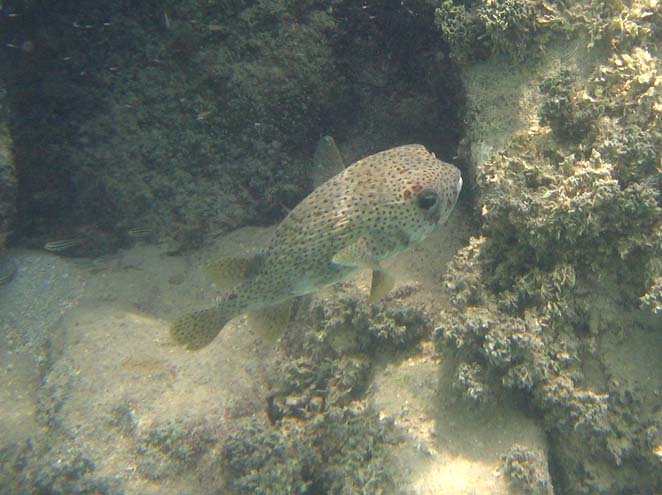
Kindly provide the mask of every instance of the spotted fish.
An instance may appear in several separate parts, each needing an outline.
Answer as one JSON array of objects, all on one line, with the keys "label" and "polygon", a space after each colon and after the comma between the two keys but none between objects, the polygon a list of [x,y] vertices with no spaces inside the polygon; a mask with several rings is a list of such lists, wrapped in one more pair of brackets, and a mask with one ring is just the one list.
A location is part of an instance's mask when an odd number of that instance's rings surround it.
[{"label": "spotted fish", "polygon": [[454,166],[438,159],[421,145],[413,144],[386,150],[359,160],[322,184],[293,209],[276,229],[270,243],[255,255],[223,259],[208,268],[215,280],[235,285],[222,295],[217,306],[193,312],[175,321],[170,331],[175,341],[191,350],[201,349],[210,343],[230,320],[244,313],[259,311],[277,306],[296,297],[346,279],[361,269],[371,269],[373,273],[370,299],[374,301],[385,295],[392,288],[393,280],[381,267],[381,261],[407,249],[423,240],[449,216],[457,200],[462,184],[461,172]]}]

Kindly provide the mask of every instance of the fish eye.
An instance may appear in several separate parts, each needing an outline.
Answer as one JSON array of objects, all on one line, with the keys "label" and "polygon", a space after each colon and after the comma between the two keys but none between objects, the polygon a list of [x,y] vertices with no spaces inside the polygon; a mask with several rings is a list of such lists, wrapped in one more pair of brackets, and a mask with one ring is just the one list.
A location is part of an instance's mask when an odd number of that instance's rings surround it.
[{"label": "fish eye", "polygon": [[417,199],[417,203],[419,207],[425,210],[429,210],[431,208],[437,203],[438,197],[437,193],[432,190],[424,190],[418,195]]}]

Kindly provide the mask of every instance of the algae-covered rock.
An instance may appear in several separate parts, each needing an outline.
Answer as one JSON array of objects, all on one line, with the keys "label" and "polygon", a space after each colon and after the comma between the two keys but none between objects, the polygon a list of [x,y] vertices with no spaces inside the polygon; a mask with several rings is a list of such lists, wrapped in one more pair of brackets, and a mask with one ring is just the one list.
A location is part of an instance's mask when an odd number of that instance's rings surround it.
[{"label": "algae-covered rock", "polygon": [[7,236],[14,226],[17,207],[16,203],[17,199],[17,186],[12,146],[12,140],[8,126],[9,112],[6,88],[3,81],[0,79],[0,199],[0,252],[5,246]]},{"label": "algae-covered rock", "polygon": [[286,354],[270,381],[271,390],[267,400],[267,417],[260,420],[253,419],[237,426],[223,446],[223,465],[228,477],[228,487],[236,494],[250,493],[279,494],[322,492],[350,495],[362,491],[387,494],[401,493],[396,484],[388,446],[398,441],[399,433],[391,421],[383,419],[365,400],[374,364],[384,347],[366,344],[380,338],[380,331],[384,326],[394,333],[393,344],[402,346],[402,337],[398,338],[397,320],[411,318],[403,304],[397,302],[391,309],[386,305],[368,305],[349,291],[317,298],[303,304],[280,344]]},{"label": "algae-covered rock", "polygon": [[519,60],[537,55],[532,48],[536,33],[537,12],[540,8],[539,2],[510,0],[498,1],[487,0],[474,2],[460,2],[452,0],[443,0],[436,11],[436,22],[446,41],[450,44],[453,55],[460,60],[483,59],[495,54],[507,54]]},{"label": "algae-covered rock", "polygon": [[553,491],[547,465],[546,465],[544,456],[539,452],[533,451],[520,445],[514,445],[511,449],[507,456],[504,456],[504,462],[503,471],[510,480],[514,488],[515,493],[525,495],[553,495]]},{"label": "algae-covered rock", "polygon": [[371,305],[360,295],[352,294],[351,290],[344,295],[313,299],[309,312],[311,323],[319,329],[337,350],[366,352],[372,354],[388,351],[405,351],[414,347],[416,343],[432,332],[432,323],[430,317],[420,304],[410,304],[410,298],[420,289],[415,286],[403,286],[395,290],[382,301]]},{"label": "algae-covered rock", "polygon": [[0,450],[0,478],[3,493],[45,493],[57,495],[124,495],[124,491],[119,487],[119,483],[111,477],[98,474],[94,462],[79,449],[64,442],[59,445],[50,446],[41,438],[31,440],[22,445],[16,444],[9,445]]},{"label": "algae-covered rock", "polygon": [[[650,431],[658,431],[662,420],[654,404],[662,382],[659,369],[636,355],[647,352],[645,342],[659,354],[659,301],[662,156],[660,150],[662,98],[659,24],[662,7],[656,2],[575,3],[525,2],[536,26],[529,45],[513,40],[507,49],[494,50],[511,54],[510,61],[495,63],[496,54],[481,43],[488,35],[477,14],[487,5],[506,8],[509,2],[479,2],[470,7],[445,1],[436,20],[459,60],[464,60],[468,103],[477,107],[469,119],[466,145],[475,170],[482,229],[457,256],[444,280],[456,310],[449,311],[438,330],[439,342],[456,364],[454,390],[479,405],[497,400],[504,388],[523,394],[543,419],[552,447],[550,459],[555,488],[563,493],[653,493],[660,490],[662,478]],[[451,27],[456,18],[458,26],[475,26],[456,39]],[[541,49],[538,42],[555,36],[561,40]],[[508,107],[513,115],[505,126],[503,117]],[[630,343],[617,352],[614,341]],[[486,69],[493,73],[493,85],[485,76]],[[445,9],[454,14],[440,19]]]},{"label": "algae-covered rock", "polygon": [[14,112],[12,133],[23,200],[18,237],[40,246],[46,238],[70,237],[77,228],[90,227],[116,237],[113,249],[126,242],[126,232],[133,227],[150,227],[161,239],[173,241],[173,252],[199,247],[207,234],[230,230],[249,223],[274,223],[309,192],[313,150],[320,136],[330,133],[351,139],[354,149],[349,159],[401,143],[422,142],[446,149],[451,155],[459,137],[460,82],[434,29],[430,3],[402,4],[380,1],[363,8],[354,2],[293,1],[225,2],[219,5],[193,0],[130,5],[125,2],[61,4],[12,2],[3,21],[11,47],[3,51],[0,62]]},{"label": "algae-covered rock", "polygon": [[351,495],[362,491],[387,495],[399,493],[389,469],[386,445],[397,441],[397,436],[391,424],[382,422],[373,411],[350,408],[332,408],[313,420],[305,423],[285,422],[274,429],[254,421],[248,421],[231,434],[223,449],[223,463],[229,474],[228,488],[238,494],[267,494],[276,495],[305,494],[317,491],[342,495]]},{"label": "algae-covered rock", "polygon": [[332,407],[346,407],[365,396],[375,360],[383,357],[385,352],[411,352],[417,343],[432,330],[429,317],[422,308],[410,307],[405,300],[416,290],[406,286],[397,291],[383,303],[369,305],[362,296],[349,288],[338,293],[314,297],[299,308],[297,320],[289,327],[280,344],[287,350],[289,360],[280,364],[280,372],[275,374],[271,384],[272,390],[268,402],[268,414],[273,422],[288,417],[311,419]]}]

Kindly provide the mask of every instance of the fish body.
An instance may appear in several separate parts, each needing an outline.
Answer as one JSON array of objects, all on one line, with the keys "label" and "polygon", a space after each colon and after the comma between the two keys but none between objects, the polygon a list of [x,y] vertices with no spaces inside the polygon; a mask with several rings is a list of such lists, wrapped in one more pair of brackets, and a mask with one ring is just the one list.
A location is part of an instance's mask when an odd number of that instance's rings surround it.
[{"label": "fish body", "polygon": [[4,257],[0,252],[0,286],[9,283],[14,277],[17,271],[17,267],[15,263],[10,259]]},{"label": "fish body", "polygon": [[79,246],[85,242],[85,239],[81,238],[70,238],[66,239],[48,242],[44,245],[44,249],[48,251],[55,252],[61,252],[73,247]]},{"label": "fish body", "polygon": [[99,256],[93,259],[91,263],[93,271],[99,271],[108,268],[113,265],[119,263],[120,257],[117,253],[110,253],[103,255]]},{"label": "fish body", "polygon": [[[259,311],[348,278],[357,271],[367,268],[373,270],[373,294],[384,295],[392,285],[390,277],[382,270],[380,262],[401,252],[423,240],[446,219],[454,207],[462,185],[461,172],[454,166],[439,160],[421,145],[406,145],[383,151],[360,160],[322,184],[293,209],[277,228],[269,244],[255,256],[237,259],[233,262],[240,276],[231,276],[238,284],[222,295],[218,306],[192,313],[176,321],[171,330],[174,339],[189,349],[199,349],[211,342],[227,322],[244,312]],[[232,264],[222,260],[214,270],[226,273]]]},{"label": "fish body", "polygon": [[141,239],[148,238],[152,237],[154,233],[153,229],[146,227],[135,227],[128,230],[127,233],[128,236],[137,239]]}]

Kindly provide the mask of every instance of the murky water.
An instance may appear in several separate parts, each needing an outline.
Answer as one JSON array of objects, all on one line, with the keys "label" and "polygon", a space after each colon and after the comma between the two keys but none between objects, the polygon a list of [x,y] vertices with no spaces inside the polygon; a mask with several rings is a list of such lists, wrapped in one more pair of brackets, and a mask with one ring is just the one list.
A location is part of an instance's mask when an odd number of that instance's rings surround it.
[{"label": "murky water", "polygon": [[[0,0],[0,494],[300,494],[510,494],[662,494],[662,333],[662,67],[660,61],[662,6],[659,2],[393,1],[51,2]],[[370,172],[305,211],[295,208],[316,187],[348,165],[377,152],[416,142],[462,172],[459,202],[425,178],[406,174],[422,164],[411,156],[385,177]],[[187,351],[173,339],[172,326],[183,315],[243,296],[241,280],[270,276],[250,303],[223,320],[223,330],[198,351]],[[370,229],[348,231],[361,196],[367,198]],[[260,290],[274,290],[268,301],[292,300],[286,311],[262,312]],[[317,162],[322,137],[334,136],[336,164]],[[298,228],[263,252],[290,211]],[[320,245],[278,257],[313,229]],[[287,288],[268,259],[291,263]],[[221,288],[220,275],[231,278],[234,289]],[[375,177],[393,187],[380,190]]]}]

